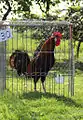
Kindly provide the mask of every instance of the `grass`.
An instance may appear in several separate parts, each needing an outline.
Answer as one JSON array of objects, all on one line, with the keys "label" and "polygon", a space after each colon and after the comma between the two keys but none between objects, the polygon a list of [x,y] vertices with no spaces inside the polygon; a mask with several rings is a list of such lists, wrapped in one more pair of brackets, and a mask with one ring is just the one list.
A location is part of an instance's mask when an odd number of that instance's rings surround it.
[{"label": "grass", "polygon": [[6,93],[6,90],[3,97],[0,97],[0,120],[83,120],[83,90],[82,77],[76,76],[75,81],[75,96],[74,96],[70,98],[61,96],[57,96],[56,94],[46,93],[46,94],[38,92],[31,92],[25,93],[20,95],[20,97],[16,97],[13,93],[13,95],[9,92]]},{"label": "grass", "polygon": [[[67,83],[65,83],[61,85],[54,83],[55,82],[52,78],[54,77],[52,76],[47,77],[46,84],[47,93],[46,94],[42,92],[42,88],[40,86],[41,90],[39,89],[40,83],[38,81],[37,88],[39,92],[34,92],[33,89],[33,82],[31,78],[29,81],[24,80],[24,78],[21,78],[17,77],[15,71],[12,72],[9,67],[8,65],[7,68],[7,77],[10,77],[8,78],[7,79],[7,87],[8,89],[4,91],[3,97],[1,94],[0,97],[0,120],[83,120],[83,77],[82,75],[83,69],[79,69],[79,67],[76,68],[75,81],[75,95],[71,97],[68,97],[68,95],[64,96],[60,95],[62,96],[57,95],[60,93],[55,94],[55,92],[59,90],[60,86],[61,87],[63,91],[64,89],[66,94],[68,89],[66,84],[66,86],[64,85]],[[13,33],[14,38],[8,41],[7,45],[7,49],[8,55],[7,53],[7,58],[8,60],[10,53],[11,55],[12,50],[14,50],[18,48],[27,50],[31,51],[30,50],[34,51],[36,47],[35,41],[34,39],[32,44],[31,41],[31,39],[28,39],[28,41],[27,46],[26,45],[24,41],[26,41],[27,39],[24,39],[22,35],[21,37],[21,34],[17,35]],[[56,54],[56,58],[60,58],[60,62],[58,59],[57,61],[61,63],[62,62],[63,62],[62,58],[68,59],[68,48],[65,48],[65,53],[63,52],[61,57],[60,55],[61,53]],[[60,49],[63,51],[63,46],[67,46],[67,41],[65,45],[63,41],[62,43],[63,45],[57,48]],[[52,88],[50,87],[49,89],[49,86],[52,86],[54,88],[56,88],[56,91],[52,91]],[[81,51],[79,61],[81,60],[82,63],[82,57],[81,59],[82,53]],[[62,67],[61,69],[61,73],[64,71]],[[24,85],[28,84],[28,86],[27,87]],[[58,91],[61,93],[62,93],[62,91]],[[18,43],[15,41],[18,40]],[[10,45],[13,43],[13,46]],[[33,47],[29,46],[32,45]],[[64,81],[67,82],[68,84],[68,81]],[[62,88],[64,87],[65,89]],[[12,78],[13,76],[13,80]],[[53,86],[52,85],[53,82]],[[31,90],[32,88],[32,92]],[[31,54],[32,56],[32,53]],[[61,64],[60,65],[61,67]]]},{"label": "grass", "polygon": [[[16,95],[20,95],[24,93],[27,93],[33,91],[34,93],[34,84],[33,79],[26,79],[23,77],[24,78],[20,77],[15,78],[17,77],[12,78],[14,79],[10,78],[6,80],[6,84],[7,90]],[[69,95],[70,97],[70,92],[68,90],[68,78],[66,77],[63,84],[58,84],[54,78],[53,74],[51,74],[47,76],[45,83],[45,87],[47,92],[51,94],[55,94],[56,93],[58,95],[63,95],[68,97]],[[39,93],[43,92],[43,90],[42,85],[40,79],[37,83],[37,91],[41,92]]]}]

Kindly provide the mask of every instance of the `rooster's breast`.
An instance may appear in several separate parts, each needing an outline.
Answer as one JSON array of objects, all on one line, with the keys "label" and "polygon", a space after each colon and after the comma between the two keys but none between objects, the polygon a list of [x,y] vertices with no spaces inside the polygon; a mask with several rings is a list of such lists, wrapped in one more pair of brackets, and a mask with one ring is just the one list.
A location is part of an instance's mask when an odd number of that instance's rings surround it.
[{"label": "rooster's breast", "polygon": [[42,72],[46,72],[47,73],[53,66],[55,61],[54,56],[54,54],[50,53],[52,54],[47,54],[43,55],[41,60],[40,63],[41,68]]}]

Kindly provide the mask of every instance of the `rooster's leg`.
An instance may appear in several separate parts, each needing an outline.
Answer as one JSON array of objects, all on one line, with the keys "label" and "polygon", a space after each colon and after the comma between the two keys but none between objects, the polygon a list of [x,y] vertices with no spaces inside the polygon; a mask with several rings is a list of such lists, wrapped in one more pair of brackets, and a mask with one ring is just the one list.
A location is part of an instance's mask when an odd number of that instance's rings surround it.
[{"label": "rooster's leg", "polygon": [[36,83],[34,81],[34,91],[36,91]]},{"label": "rooster's leg", "polygon": [[43,81],[42,83],[42,86],[43,88],[45,94],[46,92],[45,86]]},{"label": "rooster's leg", "polygon": [[46,92],[46,91],[44,83],[46,76],[42,76],[41,79],[42,85],[44,92],[45,94]]},{"label": "rooster's leg", "polygon": [[34,81],[34,91],[36,91],[36,84],[39,78],[39,76],[35,76]]}]

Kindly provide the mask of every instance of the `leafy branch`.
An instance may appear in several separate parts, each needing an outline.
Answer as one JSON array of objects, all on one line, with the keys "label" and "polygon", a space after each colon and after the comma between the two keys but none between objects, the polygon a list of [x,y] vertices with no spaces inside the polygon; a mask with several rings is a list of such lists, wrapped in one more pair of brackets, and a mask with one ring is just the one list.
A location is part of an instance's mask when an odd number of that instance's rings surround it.
[{"label": "leafy branch", "polygon": [[7,6],[8,6],[8,8],[2,19],[2,20],[6,20],[8,15],[11,11],[11,7],[9,1],[10,0],[3,0],[5,1]]}]

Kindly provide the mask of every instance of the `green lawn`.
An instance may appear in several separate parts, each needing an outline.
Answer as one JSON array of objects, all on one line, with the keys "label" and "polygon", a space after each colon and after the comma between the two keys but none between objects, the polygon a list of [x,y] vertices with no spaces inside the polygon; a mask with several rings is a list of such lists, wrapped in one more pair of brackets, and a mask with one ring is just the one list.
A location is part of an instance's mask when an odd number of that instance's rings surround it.
[{"label": "green lawn", "polygon": [[[4,91],[3,97],[1,94],[0,97],[0,120],[83,120],[83,80],[82,69],[76,68],[75,81],[75,93],[73,97],[67,97],[69,96],[63,97],[65,96],[59,96],[52,91],[52,87],[50,90],[51,90],[49,93],[49,83],[47,82],[46,86],[47,88],[47,92],[46,94],[41,91],[42,92],[34,92],[33,89],[33,84],[30,84],[30,83],[20,78],[16,78],[15,73],[14,71],[12,75],[12,72],[8,70],[11,70],[8,65],[7,68],[7,76],[9,76],[9,78],[7,78],[7,87],[8,89]],[[26,44],[30,47],[27,47],[24,41],[27,41],[27,39],[23,39],[21,35],[19,34],[20,35],[15,35],[13,39],[9,40],[7,44],[7,49],[8,55],[7,53],[7,58],[8,60],[10,53],[11,55],[12,50],[14,50],[18,48],[27,50],[31,50],[34,51],[37,45],[36,43],[35,45],[35,39],[32,44],[30,39],[28,39],[28,44]],[[67,58],[68,60],[68,54],[67,56],[68,50],[68,48],[66,48],[66,50],[65,54],[62,53],[61,59],[64,57],[65,59]],[[80,56],[79,61],[83,61],[82,57],[81,59],[82,52],[80,52]],[[47,79],[46,81],[50,81],[50,83],[52,83],[51,78],[47,77]],[[29,88],[27,88],[21,85],[27,84],[28,83]],[[63,47],[64,43],[62,41],[62,49],[60,46],[60,50],[61,48],[63,51]],[[56,55],[57,57],[60,56],[60,53]],[[40,91],[38,85],[37,87],[38,91]],[[32,92],[31,90],[26,90],[30,88],[32,88]],[[58,89],[57,85],[55,84],[56,89]],[[68,88],[65,88],[65,92],[67,89]],[[17,38],[18,40],[18,42],[16,42]],[[13,46],[10,45],[13,43]],[[40,85],[40,82],[37,84]],[[31,52],[31,54],[29,53],[31,56],[32,54]],[[29,46],[32,45],[33,47]],[[60,71],[63,72],[63,70]],[[21,94],[20,95],[20,96],[17,95]],[[57,49],[59,50],[59,48]],[[63,61],[59,61],[61,62]],[[13,76],[13,80],[12,78]],[[33,83],[33,81],[31,82]],[[16,37],[16,40],[15,39]],[[67,45],[67,42],[66,43]]]},{"label": "green lawn", "polygon": [[12,95],[11,92],[5,92],[3,98],[1,95],[0,100],[0,120],[83,120],[83,81],[81,76],[76,76],[75,81],[75,94],[74,96],[70,98],[66,97],[60,97],[54,94],[54,95],[50,93],[45,93],[47,94],[36,92],[29,92],[25,94],[21,94],[20,97],[16,97],[13,93]]}]

